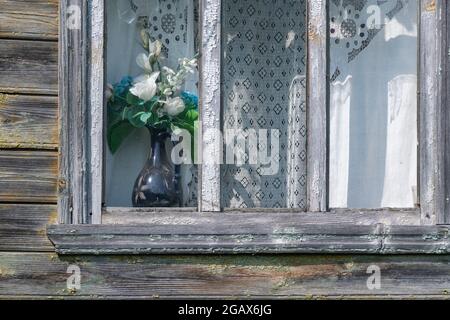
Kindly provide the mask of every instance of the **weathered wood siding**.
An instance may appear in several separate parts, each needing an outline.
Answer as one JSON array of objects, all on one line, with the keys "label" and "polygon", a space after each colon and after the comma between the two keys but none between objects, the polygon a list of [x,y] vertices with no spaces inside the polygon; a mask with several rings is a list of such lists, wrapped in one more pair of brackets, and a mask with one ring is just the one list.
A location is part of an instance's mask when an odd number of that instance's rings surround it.
[{"label": "weathered wood siding", "polygon": [[[344,256],[290,255],[256,256],[95,256],[57,257],[46,235],[46,225],[56,222],[57,162],[58,153],[57,94],[58,0],[0,0],[0,298],[13,297],[57,298],[62,297],[105,298],[133,297],[138,298],[213,297],[263,297],[318,298],[365,297],[371,295],[389,297],[447,297],[450,291],[450,256]],[[78,292],[66,290],[67,267],[73,263],[81,268],[81,288]],[[367,289],[367,267],[375,264],[381,268],[381,290],[372,291]]]},{"label": "weathered wood siding", "polygon": [[16,149],[21,148],[34,149],[57,150],[58,146],[58,129],[56,125],[58,109],[57,97],[49,96],[38,96],[18,94],[0,94],[0,148],[9,149]]},{"label": "weathered wood siding", "polygon": [[[46,225],[56,220],[57,163],[58,155],[58,126],[57,122],[58,112],[57,96],[58,50],[58,0],[0,0],[0,253],[0,282],[4,281],[3,252],[52,252],[52,246],[46,236]],[[0,290],[2,295],[14,295],[14,290]]]},{"label": "weathered wood siding", "polygon": [[[331,298],[381,296],[388,298],[448,297],[450,285],[450,257],[428,257],[320,256],[258,256],[194,257],[172,256],[72,257],[59,258],[53,253],[1,253],[0,258],[0,297],[13,293],[19,297],[26,296],[58,298],[62,296],[84,298],[172,298],[178,297],[241,298],[247,299],[251,297],[266,298]],[[81,290],[71,291],[66,289],[67,269],[69,265],[78,265],[81,270]],[[382,269],[381,289],[372,291],[367,288],[367,268],[372,265],[377,265]]]},{"label": "weathered wood siding", "polygon": [[0,38],[48,40],[58,40],[58,0],[0,0]]}]

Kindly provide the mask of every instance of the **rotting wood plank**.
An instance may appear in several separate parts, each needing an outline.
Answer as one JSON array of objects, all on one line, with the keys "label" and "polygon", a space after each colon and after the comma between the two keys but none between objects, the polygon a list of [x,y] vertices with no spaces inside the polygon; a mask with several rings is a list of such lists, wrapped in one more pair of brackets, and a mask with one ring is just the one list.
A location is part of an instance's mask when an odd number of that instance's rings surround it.
[{"label": "rotting wood plank", "polygon": [[58,111],[57,98],[52,96],[38,96],[2,94],[0,94],[0,148],[31,149],[50,149],[55,150],[58,146],[58,139],[57,116]]},{"label": "rotting wood plank", "polygon": [[30,252],[35,251],[44,252],[42,251],[54,252],[54,248],[46,234],[46,228],[48,224],[54,224],[57,220],[56,205],[35,205],[13,204],[0,204],[0,251]]},{"label": "rotting wood plank", "polygon": [[57,173],[57,152],[45,151],[0,150],[0,202],[17,203],[56,203]]},{"label": "rotting wood plank", "polygon": [[7,93],[20,93],[58,95],[58,46],[57,42],[43,41],[9,40],[0,39],[0,92]]},{"label": "rotting wood plank", "polygon": [[[418,298],[424,296],[448,298],[450,287],[450,256],[352,256],[308,255],[248,256],[144,256],[140,257],[126,256],[91,256],[59,257],[55,254],[35,253],[0,253],[0,297],[29,296],[102,299],[115,297],[160,299],[177,297],[184,298],[206,297],[245,298],[301,298],[308,299],[334,297],[397,297]],[[70,265],[80,266],[81,276],[81,290],[67,290],[66,283],[68,277],[67,270]],[[377,290],[369,290],[367,286],[368,268],[374,265],[379,266],[381,273],[381,288]]]},{"label": "rotting wood plank", "polygon": [[58,0],[0,0],[0,38],[29,39],[52,40],[58,40]]}]

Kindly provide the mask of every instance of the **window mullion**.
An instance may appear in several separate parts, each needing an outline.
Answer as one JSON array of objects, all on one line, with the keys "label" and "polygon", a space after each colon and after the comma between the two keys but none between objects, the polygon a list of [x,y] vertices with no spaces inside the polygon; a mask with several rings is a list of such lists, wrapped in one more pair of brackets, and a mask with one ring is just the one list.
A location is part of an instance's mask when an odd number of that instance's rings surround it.
[{"label": "window mullion", "polygon": [[422,224],[431,225],[445,222],[445,205],[447,197],[445,193],[444,180],[445,175],[444,160],[445,156],[443,131],[440,124],[441,119],[445,118],[443,100],[441,100],[445,94],[445,88],[441,86],[442,82],[441,78],[443,67],[442,50],[445,42],[443,24],[439,23],[445,18],[444,1],[433,2],[422,0],[420,18],[421,22],[420,39],[420,101],[419,121],[420,133],[419,137],[420,153],[420,202],[422,214]]},{"label": "window mullion", "polygon": [[90,63],[91,67],[90,72],[90,114],[91,118],[90,125],[90,150],[91,154],[90,165],[90,178],[91,194],[90,198],[92,215],[91,220],[92,224],[101,224],[103,196],[103,137],[103,130],[105,122],[104,102],[104,41],[105,37],[104,26],[104,0],[92,0],[91,7],[91,34]]},{"label": "window mullion", "polygon": [[89,201],[90,189],[88,173],[89,150],[88,145],[89,129],[87,125],[89,119],[87,107],[88,103],[87,97],[88,69],[88,31],[89,21],[87,17],[87,2],[78,0],[63,0],[60,5],[60,20],[59,81],[60,147],[58,193],[58,210],[59,222],[63,224],[84,224],[90,222],[90,206]]},{"label": "window mullion", "polygon": [[220,195],[221,182],[220,181],[220,160],[222,157],[222,141],[220,132],[221,102],[221,90],[220,86],[221,78],[221,26],[220,22],[221,16],[221,0],[206,0],[201,3],[202,29],[201,34],[202,42],[201,46],[202,52],[200,66],[200,80],[201,84],[200,88],[201,140],[199,153],[202,161],[201,172],[201,183],[200,210],[207,212],[216,212],[221,210]]},{"label": "window mullion", "polygon": [[308,0],[308,48],[307,52],[308,60],[307,86],[308,106],[308,122],[307,151],[308,155],[307,170],[307,185],[308,210],[312,212],[319,212],[327,210],[327,178],[328,174],[327,159],[327,48],[327,10],[326,1]]}]

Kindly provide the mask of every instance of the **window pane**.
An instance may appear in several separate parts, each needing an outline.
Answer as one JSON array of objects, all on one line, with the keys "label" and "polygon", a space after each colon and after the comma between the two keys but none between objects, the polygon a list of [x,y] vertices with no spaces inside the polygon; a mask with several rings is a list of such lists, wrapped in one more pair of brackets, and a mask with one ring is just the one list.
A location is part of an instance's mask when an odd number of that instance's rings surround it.
[{"label": "window pane", "polygon": [[414,0],[379,1],[334,0],[330,2],[330,104],[330,207],[339,208],[357,208],[414,207],[417,202],[417,71],[418,25],[418,1]]},{"label": "window pane", "polygon": [[[107,82],[111,84],[117,84],[126,76],[131,76],[134,82],[138,81],[137,77],[148,72],[137,64],[137,56],[146,52],[141,45],[141,33],[142,27],[148,31],[151,41],[159,40],[162,44],[160,66],[153,66],[154,71],[159,71],[163,65],[176,70],[180,58],[193,58],[198,52],[198,0],[105,0],[107,15]],[[106,164],[106,206],[132,207],[132,192],[136,180],[148,158],[151,145],[149,131],[145,128],[135,129],[114,154],[107,147]],[[181,176],[182,206],[193,207],[197,205],[197,171],[195,166],[187,165],[181,165]],[[196,70],[193,75],[189,76],[179,92],[173,94],[178,96],[182,90],[197,95],[198,74]],[[166,140],[166,152],[170,154],[171,142]],[[163,100],[167,97],[157,93]]]},{"label": "window pane", "polygon": [[[306,64],[305,22],[306,0],[222,0],[222,31],[223,117],[223,132],[225,137],[229,136],[225,154],[226,164],[222,166],[222,203],[224,207],[235,208],[305,208],[306,188]],[[244,153],[240,161],[232,156],[233,150],[239,155],[239,150]]]}]

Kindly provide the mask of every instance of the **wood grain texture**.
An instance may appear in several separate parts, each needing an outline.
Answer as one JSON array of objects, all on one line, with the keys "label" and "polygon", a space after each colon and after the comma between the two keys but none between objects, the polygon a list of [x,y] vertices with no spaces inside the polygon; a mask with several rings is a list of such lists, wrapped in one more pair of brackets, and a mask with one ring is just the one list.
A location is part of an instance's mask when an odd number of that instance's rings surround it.
[{"label": "wood grain texture", "polygon": [[58,0],[0,0],[0,38],[30,39],[53,40],[58,40]]},{"label": "wood grain texture", "polygon": [[341,224],[348,225],[374,225],[378,223],[382,223],[386,225],[420,225],[420,214],[419,210],[347,210],[334,211],[330,213],[313,213],[299,212],[294,210],[285,212],[272,209],[267,209],[259,211],[227,211],[218,215],[214,213],[196,213],[194,208],[177,208],[175,212],[173,208],[156,208],[152,209],[128,208],[106,208],[103,214],[103,219],[102,223],[114,225],[140,225],[144,224],[167,225],[175,224],[195,226],[201,231],[202,226],[225,225],[229,228],[244,226],[248,227],[261,225],[287,227],[297,225],[312,225],[333,224],[337,225]]},{"label": "wood grain texture", "polygon": [[91,0],[91,29],[90,80],[90,118],[91,116],[90,127],[90,185],[91,193],[90,198],[92,215],[91,220],[91,224],[100,224],[102,216],[104,175],[104,169],[103,165],[104,159],[104,130],[106,114],[104,106],[106,105],[104,90],[104,78],[105,70],[104,53],[105,15],[104,0]]},{"label": "wood grain texture", "polygon": [[57,179],[57,153],[48,151],[16,151],[0,150],[0,202],[17,203],[56,203]]},{"label": "wood grain texture", "polygon": [[58,52],[57,43],[46,41],[5,40],[0,38],[0,92],[7,93],[20,93],[43,94],[55,95],[59,92],[57,88]]},{"label": "wood grain texture", "polygon": [[445,145],[444,147],[445,167],[444,172],[446,173],[445,178],[445,207],[444,212],[438,219],[438,223],[450,224],[450,152],[448,152],[450,149],[450,105],[449,107],[450,100],[449,96],[450,92],[450,46],[450,6],[446,0],[442,7],[443,12],[440,14],[443,15],[442,21],[442,25],[445,29],[443,37],[445,41],[442,46],[443,70],[443,75],[442,79],[445,90],[442,97],[442,103],[446,106],[443,111],[444,113],[442,117],[443,122],[442,126],[444,131],[444,141]]},{"label": "wood grain texture", "polygon": [[[240,255],[220,257],[192,256],[99,257],[93,256],[59,257],[55,254],[37,253],[24,254],[18,253],[0,253],[0,297],[71,298],[98,299],[111,298],[146,299],[187,298],[293,298],[314,299],[351,297],[356,298],[370,297],[399,298],[410,298],[433,297],[447,298],[450,287],[450,256],[336,256],[312,255],[244,256]],[[66,283],[68,277],[67,270],[70,265],[80,266],[81,276],[81,290],[67,290]],[[373,265],[379,266],[381,273],[381,290],[371,290],[367,289],[368,268]]]},{"label": "wood grain texture", "polygon": [[0,251],[32,252],[36,251],[43,252],[54,252],[54,248],[46,235],[46,228],[48,224],[54,224],[57,220],[56,205],[29,205],[7,204],[0,204]]},{"label": "wood grain texture", "polygon": [[58,135],[57,120],[58,106],[56,97],[18,95],[0,94],[0,148],[33,149],[57,149],[58,145]]},{"label": "wood grain texture", "polygon": [[308,80],[308,105],[307,166],[307,187],[308,211],[318,212],[327,211],[328,204],[327,189],[328,166],[327,159],[327,96],[328,92],[327,85],[328,81],[327,72],[327,8],[326,1],[322,0],[310,0],[308,3],[308,15],[309,19],[308,28],[308,48],[307,52]]},{"label": "wood grain texture", "polygon": [[442,81],[443,63],[443,52],[448,52],[448,48],[443,48],[446,42],[442,21],[447,12],[443,11],[445,1],[427,0],[421,0],[420,49],[420,98],[419,125],[420,183],[420,201],[423,224],[431,225],[443,222],[446,204],[445,185],[444,178],[447,173],[445,167],[445,143],[442,117],[446,108],[441,97],[445,97],[445,88]]},{"label": "wood grain texture", "polygon": [[[59,128],[60,143],[58,197],[59,223],[88,223],[90,219],[90,192],[88,175],[90,162],[88,141],[89,131],[88,89],[89,83],[89,47],[88,29],[89,24],[88,7],[89,3],[82,0],[63,0],[60,4],[60,31],[59,51],[60,61],[58,74],[59,84],[59,105],[60,109]],[[69,7],[74,5],[80,7],[81,19],[80,29],[68,29],[67,13]]]},{"label": "wood grain texture", "polygon": [[328,223],[325,218],[320,224],[315,221],[310,224],[295,219],[295,216],[284,216],[277,218],[273,214],[271,219],[253,217],[248,224],[235,222],[245,221],[245,216],[235,215],[234,221],[204,221],[197,223],[195,219],[172,218],[145,225],[57,225],[48,227],[48,235],[59,254],[201,254],[274,253],[320,253],[403,254],[407,253],[426,254],[450,254],[449,228],[445,226],[403,226],[378,223],[370,225],[345,224],[341,222]]}]

